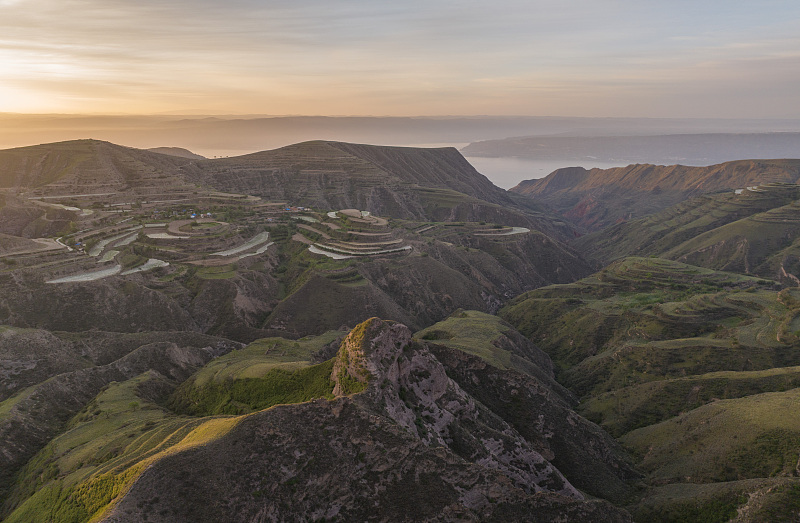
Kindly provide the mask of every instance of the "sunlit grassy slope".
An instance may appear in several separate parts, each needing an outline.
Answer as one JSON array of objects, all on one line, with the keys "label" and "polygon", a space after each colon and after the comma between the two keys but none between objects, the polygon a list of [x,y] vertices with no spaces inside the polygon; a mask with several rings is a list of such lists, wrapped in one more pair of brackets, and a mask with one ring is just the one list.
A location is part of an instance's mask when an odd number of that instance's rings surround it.
[{"label": "sunlit grassy slope", "polygon": [[[51,441],[21,472],[7,503],[18,507],[6,520],[14,522],[41,521],[77,522],[98,519],[115,499],[127,489],[148,464],[169,454],[207,443],[227,433],[241,418],[234,416],[217,417],[210,414],[222,413],[253,412],[276,404],[295,403],[322,397],[330,397],[333,385],[330,379],[332,360],[313,366],[310,361],[311,355],[338,339],[343,333],[331,332],[318,337],[308,337],[297,341],[274,338],[258,340],[243,348],[211,361],[173,393],[174,383],[153,371],[121,383],[112,383],[70,421],[65,431]],[[169,409],[162,403],[169,393]],[[191,413],[199,416],[179,415],[175,411]]]},{"label": "sunlit grassy slope", "polygon": [[142,397],[141,388],[164,386],[164,377],[151,372],[122,383],[112,384],[71,421],[66,431],[51,441],[21,472],[9,500],[23,502],[5,521],[13,522],[46,521],[79,522],[97,518],[115,498],[125,491],[149,463],[166,455],[208,442],[224,434],[236,424],[238,418],[188,418],[175,415]]},{"label": "sunlit grassy slope", "polygon": [[320,336],[308,337],[296,341],[279,338],[268,338],[255,341],[243,349],[232,352],[211,362],[179,387],[169,400],[169,406],[178,412],[195,415],[241,414],[263,409],[278,404],[296,403],[322,397],[332,397],[333,384],[330,379],[332,368],[332,361],[312,365],[310,359],[314,353],[343,336],[343,332],[332,331]]}]

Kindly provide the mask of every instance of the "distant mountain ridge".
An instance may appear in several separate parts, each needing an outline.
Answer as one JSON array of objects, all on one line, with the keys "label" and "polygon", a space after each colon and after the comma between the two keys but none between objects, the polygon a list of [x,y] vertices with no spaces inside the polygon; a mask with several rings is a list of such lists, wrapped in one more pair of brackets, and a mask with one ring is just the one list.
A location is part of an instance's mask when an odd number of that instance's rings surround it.
[{"label": "distant mountain ridge", "polygon": [[619,222],[652,214],[694,196],[726,189],[740,189],[766,183],[796,183],[800,177],[800,160],[783,159],[779,160],[746,160],[729,162],[705,167],[691,167],[679,165],[663,166],[640,164],[617,168],[588,170],[578,167],[560,169],[541,179],[523,181],[511,190],[552,208],[578,225],[590,230],[597,230]]},{"label": "distant mountain ridge", "polygon": [[543,160],[600,161],[604,162],[705,165],[734,160],[757,158],[778,158],[795,157],[800,149],[800,132],[781,132],[733,133],[729,132],[687,133],[655,133],[644,131],[641,136],[636,133],[625,135],[600,133],[596,136],[567,133],[550,136],[530,136],[481,141],[472,143],[462,149],[464,155],[480,157],[513,157]]},{"label": "distant mountain ridge", "polygon": [[685,132],[706,133],[734,132],[753,133],[772,131],[800,132],[800,121],[791,119],[771,120],[614,118],[540,117],[513,116],[411,117],[356,117],[233,115],[88,116],[84,115],[31,115],[0,113],[0,143],[7,148],[36,143],[55,142],[87,137],[144,148],[165,144],[177,144],[209,157],[216,155],[233,155],[235,151],[249,152],[280,147],[308,140],[319,139],[400,145],[443,143],[460,144],[518,136],[542,136],[568,133],[573,136],[665,134]]}]

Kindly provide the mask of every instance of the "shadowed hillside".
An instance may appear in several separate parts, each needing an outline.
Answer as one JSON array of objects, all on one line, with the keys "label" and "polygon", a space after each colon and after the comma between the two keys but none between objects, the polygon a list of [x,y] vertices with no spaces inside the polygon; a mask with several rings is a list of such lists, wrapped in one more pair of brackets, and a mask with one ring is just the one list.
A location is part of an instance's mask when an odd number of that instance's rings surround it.
[{"label": "shadowed hillside", "polygon": [[791,184],[767,184],[740,191],[722,193],[695,198],[645,218],[620,224],[580,238],[573,244],[578,250],[606,262],[627,255],[654,255],[715,269],[758,275],[779,280],[790,285],[796,285],[800,274],[800,228],[797,199],[800,194],[800,186]]},{"label": "shadowed hillside", "polygon": [[622,221],[638,218],[656,212],[694,196],[725,189],[742,189],[767,183],[796,183],[800,177],[800,160],[749,160],[724,163],[707,167],[639,165],[603,170],[599,169],[586,170],[579,167],[560,169],[541,179],[524,181],[510,190],[529,197],[538,203],[546,204],[573,222],[589,230],[598,230]]}]

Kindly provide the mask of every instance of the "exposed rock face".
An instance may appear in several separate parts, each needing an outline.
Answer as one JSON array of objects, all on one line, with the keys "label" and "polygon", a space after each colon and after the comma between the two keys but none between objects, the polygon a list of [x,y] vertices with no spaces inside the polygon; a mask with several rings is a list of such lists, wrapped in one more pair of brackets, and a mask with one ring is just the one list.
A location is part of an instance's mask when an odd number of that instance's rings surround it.
[{"label": "exposed rock face", "polygon": [[[332,377],[337,384],[334,394],[343,390],[342,381],[346,379],[370,382],[366,392],[359,400],[367,400],[377,407],[382,407],[388,416],[429,446],[446,447],[475,463],[500,471],[512,479],[519,487],[529,491],[552,491],[578,499],[584,498],[565,478],[508,425],[477,402],[447,376],[445,369],[424,344],[410,343],[411,333],[407,327],[373,318],[359,325],[344,341]],[[344,361],[348,362],[347,368],[340,364]]]},{"label": "exposed rock face", "polygon": [[569,401],[557,395],[547,382],[512,370],[501,371],[477,357],[449,347],[430,344],[430,350],[448,370],[448,375],[472,397],[490,409],[523,436],[534,448],[580,489],[591,494],[623,504],[633,492],[630,482],[641,477],[624,451],[612,437],[598,426],[575,413]]},{"label": "exposed rock face", "polygon": [[427,347],[411,340],[411,332],[403,325],[374,318],[359,325],[342,342],[332,374],[337,394],[348,394],[332,401],[318,400],[304,404],[276,407],[245,417],[232,431],[213,443],[162,459],[145,471],[105,521],[296,521],[327,519],[346,521],[524,521],[631,521],[626,513],[603,501],[587,501],[526,439],[458,386]]}]

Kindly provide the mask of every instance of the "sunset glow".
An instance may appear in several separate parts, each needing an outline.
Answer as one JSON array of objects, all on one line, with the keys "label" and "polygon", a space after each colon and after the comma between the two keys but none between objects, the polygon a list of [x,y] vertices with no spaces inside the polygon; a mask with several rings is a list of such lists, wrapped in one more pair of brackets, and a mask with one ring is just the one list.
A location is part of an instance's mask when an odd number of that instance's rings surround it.
[{"label": "sunset glow", "polygon": [[537,114],[629,116],[800,117],[800,102],[795,95],[800,78],[800,5],[789,1],[753,2],[592,2],[585,0],[566,3],[508,0],[493,2],[410,1],[389,4],[354,0],[333,3],[320,0],[298,2],[233,0],[229,2],[194,1],[2,0],[0,10],[0,112],[129,113],[208,113],[413,115],[436,114]]}]

